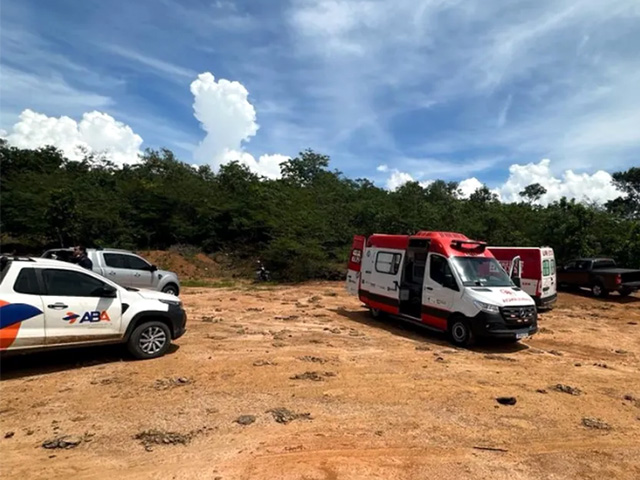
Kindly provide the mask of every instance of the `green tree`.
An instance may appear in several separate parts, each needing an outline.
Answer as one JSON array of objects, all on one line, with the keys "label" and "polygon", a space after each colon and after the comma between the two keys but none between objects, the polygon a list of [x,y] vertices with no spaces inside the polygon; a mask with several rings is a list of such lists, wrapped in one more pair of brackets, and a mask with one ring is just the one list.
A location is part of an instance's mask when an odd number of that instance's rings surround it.
[{"label": "green tree", "polygon": [[525,189],[518,193],[532,204],[539,201],[541,197],[547,193],[547,189],[538,183],[533,183],[524,188]]},{"label": "green tree", "polygon": [[640,219],[640,167],[633,167],[624,172],[617,172],[612,175],[614,184],[624,195],[607,203],[608,210],[612,212],[627,218]]}]

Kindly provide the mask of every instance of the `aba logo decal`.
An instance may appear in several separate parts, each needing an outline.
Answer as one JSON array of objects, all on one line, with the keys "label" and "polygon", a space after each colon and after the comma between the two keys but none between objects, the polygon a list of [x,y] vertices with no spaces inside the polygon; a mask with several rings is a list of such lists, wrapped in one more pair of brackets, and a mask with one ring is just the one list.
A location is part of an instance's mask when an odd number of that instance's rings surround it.
[{"label": "aba logo decal", "polygon": [[95,323],[103,321],[111,321],[107,311],[87,311],[81,315],[73,312],[67,312],[66,316],[62,318],[65,321],[69,322],[69,324],[74,324],[79,319],[78,323]]}]

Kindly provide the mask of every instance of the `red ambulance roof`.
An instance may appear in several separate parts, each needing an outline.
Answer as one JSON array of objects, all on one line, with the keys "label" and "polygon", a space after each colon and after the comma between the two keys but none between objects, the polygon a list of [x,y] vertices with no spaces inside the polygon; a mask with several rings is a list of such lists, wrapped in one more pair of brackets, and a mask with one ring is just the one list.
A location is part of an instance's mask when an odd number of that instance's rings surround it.
[{"label": "red ambulance roof", "polygon": [[486,249],[486,243],[471,240],[466,236],[460,233],[452,232],[438,232],[420,231],[414,236],[418,238],[430,238],[430,250],[441,254],[447,257],[464,256],[493,257],[490,252]]},{"label": "red ambulance roof", "polygon": [[367,246],[370,247],[386,248],[403,250],[407,249],[409,240],[409,235],[397,235],[377,234],[373,234],[368,238],[367,242]]},{"label": "red ambulance roof", "polygon": [[[441,254],[447,257],[460,256],[466,256],[493,257],[489,251],[485,248],[486,244],[471,240],[466,236],[462,234],[454,232],[439,232],[421,231],[412,236],[404,235],[398,235],[376,234],[370,236],[367,241],[367,247],[386,248],[402,250],[407,249],[411,238],[430,239],[430,250]],[[464,243],[465,240],[470,243]]]}]

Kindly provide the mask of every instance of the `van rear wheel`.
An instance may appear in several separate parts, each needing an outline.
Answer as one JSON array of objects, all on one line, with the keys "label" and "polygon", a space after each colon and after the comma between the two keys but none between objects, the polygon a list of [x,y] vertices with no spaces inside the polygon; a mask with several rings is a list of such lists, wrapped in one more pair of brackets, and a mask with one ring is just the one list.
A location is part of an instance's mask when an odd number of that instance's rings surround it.
[{"label": "van rear wheel", "polygon": [[475,340],[473,333],[467,321],[462,318],[455,318],[450,321],[449,330],[450,340],[456,345],[462,347],[467,347],[473,344]]},{"label": "van rear wheel", "polygon": [[384,312],[381,310],[376,308],[370,307],[370,314],[372,318],[376,319],[380,319],[384,316]]}]

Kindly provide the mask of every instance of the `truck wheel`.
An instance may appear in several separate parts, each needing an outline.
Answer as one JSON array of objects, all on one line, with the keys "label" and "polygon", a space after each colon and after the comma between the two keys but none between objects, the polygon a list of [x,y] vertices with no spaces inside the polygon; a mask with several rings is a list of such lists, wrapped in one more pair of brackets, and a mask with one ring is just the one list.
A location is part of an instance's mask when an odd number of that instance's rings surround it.
[{"label": "truck wheel", "polygon": [[473,344],[475,340],[473,333],[470,327],[468,322],[464,319],[460,318],[455,318],[450,321],[449,328],[449,333],[452,343],[458,346],[465,347],[469,346]]},{"label": "truck wheel", "polygon": [[179,290],[178,286],[172,283],[170,283],[163,287],[162,292],[176,296],[180,295],[179,294]]},{"label": "truck wheel", "polygon": [[595,282],[592,286],[591,291],[594,297],[601,298],[605,297],[608,295],[608,291],[604,289],[603,285],[599,282]]},{"label": "truck wheel", "polygon": [[171,336],[169,328],[165,323],[158,321],[150,321],[141,324],[135,328],[128,341],[127,347],[130,353],[135,357],[139,359],[148,359],[160,357],[165,354],[169,347],[171,342]]}]

